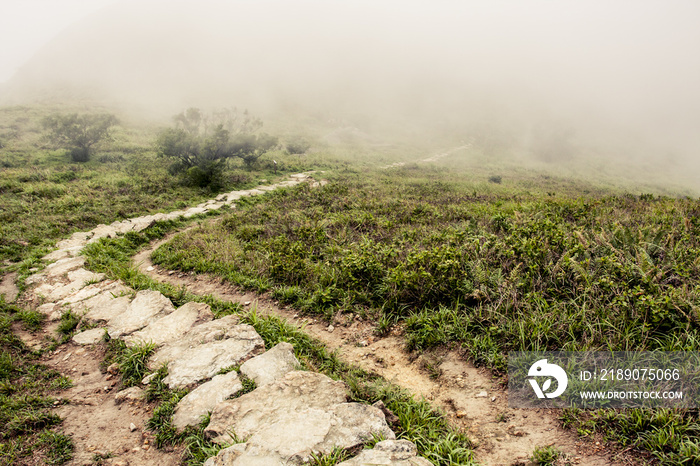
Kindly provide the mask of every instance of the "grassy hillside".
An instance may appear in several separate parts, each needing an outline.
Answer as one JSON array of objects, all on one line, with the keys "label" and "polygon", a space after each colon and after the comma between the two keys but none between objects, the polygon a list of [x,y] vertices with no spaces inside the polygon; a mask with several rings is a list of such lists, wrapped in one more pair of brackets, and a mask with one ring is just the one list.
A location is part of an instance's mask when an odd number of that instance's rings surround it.
[{"label": "grassy hillside", "polygon": [[[274,297],[305,312],[332,318],[338,312],[358,312],[375,319],[379,335],[398,325],[404,332],[409,351],[447,345],[465,349],[473,361],[501,375],[506,371],[508,350],[642,350],[697,351],[700,346],[698,319],[700,264],[700,202],[694,199],[626,193],[622,190],[530,171],[506,170],[495,176],[488,169],[467,171],[439,164],[410,164],[395,169],[327,174],[332,182],[321,188],[300,187],[272,194],[267,200],[227,213],[221,221],[182,233],[154,253],[153,260],[166,267],[216,274],[244,288],[271,292]],[[669,411],[580,412],[568,410],[563,419],[584,434],[599,431],[616,440],[647,450],[670,465],[700,456],[697,414]]]},{"label": "grassy hillside", "polygon": [[[147,213],[172,211],[213,197],[211,190],[184,185],[182,180],[168,173],[169,162],[157,156],[153,143],[160,127],[120,116],[121,124],[114,129],[112,139],[99,144],[93,157],[86,163],[72,163],[66,150],[53,150],[45,139],[41,123],[43,118],[54,113],[92,113],[110,111],[101,107],[92,106],[57,106],[9,107],[0,109],[0,264],[25,260],[35,252],[39,253],[73,232],[89,230],[100,224],[107,224]],[[285,174],[312,165],[300,156],[288,156],[280,151],[264,158],[252,171],[233,161],[225,173],[223,190],[230,190],[253,186],[263,179],[272,180]],[[279,160],[278,173],[274,174],[268,158],[275,156]],[[161,127],[172,124],[166,120]]]}]

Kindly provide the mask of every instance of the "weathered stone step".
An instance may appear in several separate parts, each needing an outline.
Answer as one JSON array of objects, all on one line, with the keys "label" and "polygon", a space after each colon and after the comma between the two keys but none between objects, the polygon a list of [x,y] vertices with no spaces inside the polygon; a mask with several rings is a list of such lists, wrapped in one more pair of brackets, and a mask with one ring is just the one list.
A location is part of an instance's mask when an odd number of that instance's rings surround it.
[{"label": "weathered stone step", "polygon": [[108,331],[111,338],[118,338],[129,334],[139,330],[145,327],[149,324],[173,312],[175,308],[170,300],[157,291],[149,290],[144,290],[138,292],[125,311],[117,315],[108,322]]},{"label": "weathered stone step", "polygon": [[352,449],[371,439],[373,434],[381,435],[389,439],[395,439],[395,433],[388,427],[383,412],[379,409],[362,403],[348,403],[345,385],[322,374],[303,371],[292,371],[276,381],[263,386],[238,398],[219,403],[212,412],[209,425],[205,430],[205,435],[217,443],[233,442],[232,433],[239,439],[246,439],[245,443],[236,445],[221,455],[231,459],[219,464],[248,465],[266,458],[267,464],[271,461],[300,463],[309,460],[312,452],[329,453],[336,447]]},{"label": "weathered stone step", "polygon": [[127,345],[131,346],[136,344],[153,343],[159,346],[165,343],[178,340],[182,338],[195,326],[200,323],[213,320],[214,316],[210,308],[207,304],[201,303],[189,302],[179,308],[173,312],[161,318],[154,321],[142,329],[124,338]]},{"label": "weathered stone step", "polygon": [[340,463],[336,466],[375,466],[379,465],[402,466],[432,466],[432,463],[424,458],[416,456],[417,452],[416,446],[412,442],[405,440],[386,440],[377,443],[373,449],[364,450],[357,456],[349,460]]}]

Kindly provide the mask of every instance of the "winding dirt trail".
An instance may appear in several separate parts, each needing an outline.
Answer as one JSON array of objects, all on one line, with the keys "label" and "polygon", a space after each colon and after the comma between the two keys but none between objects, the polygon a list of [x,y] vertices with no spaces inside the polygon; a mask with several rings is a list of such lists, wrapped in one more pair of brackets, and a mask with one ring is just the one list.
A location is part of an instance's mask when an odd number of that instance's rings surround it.
[{"label": "winding dirt trail", "polygon": [[[377,374],[427,400],[444,410],[454,424],[465,431],[478,445],[475,452],[477,461],[485,465],[508,465],[529,464],[528,458],[537,446],[555,445],[566,454],[570,464],[598,466],[614,464],[636,464],[633,458],[616,452],[601,440],[580,440],[573,431],[563,429],[556,410],[537,410],[515,409],[508,407],[506,391],[492,378],[487,370],[475,368],[457,351],[445,351],[416,358],[405,352],[402,335],[396,331],[384,338],[375,337],[373,324],[353,315],[340,316],[330,325],[324,321],[300,315],[292,308],[280,304],[269,296],[242,291],[217,277],[166,270],[152,264],[150,254],[177,233],[173,234],[152,244],[133,258],[134,263],[142,273],[158,281],[184,287],[194,294],[209,294],[226,301],[236,302],[265,314],[271,313],[283,317],[322,342],[332,351],[337,350],[343,359]],[[424,369],[427,360],[439,362],[439,376]]]},{"label": "winding dirt trail", "polygon": [[[528,458],[537,446],[555,445],[567,455],[568,464],[594,465],[635,464],[635,459],[618,452],[601,440],[579,439],[574,432],[562,428],[557,411],[512,409],[508,407],[506,392],[488,371],[476,368],[456,351],[444,351],[416,356],[404,352],[404,338],[398,330],[383,339],[374,336],[374,324],[354,315],[339,315],[332,324],[299,314],[294,309],[281,305],[269,296],[243,292],[214,276],[189,274],[161,269],[150,262],[151,252],[184,229],[150,245],[132,259],[140,271],[156,280],[186,287],[191,293],[212,295],[223,300],[240,303],[247,307],[281,316],[319,340],[345,360],[377,374],[442,408],[458,428],[463,429],[476,444],[476,460],[485,465],[510,465],[529,464]],[[64,395],[72,402],[61,409],[65,430],[75,438],[78,453],[72,464],[87,464],[96,451],[96,445],[109,445],[106,451],[116,453],[121,457],[107,459],[104,464],[178,464],[180,451],[162,451],[151,448],[152,439],[143,426],[153,407],[129,403],[116,405],[114,401],[114,381],[110,374],[102,374],[96,366],[102,358],[97,347],[87,350],[70,343],[57,351],[46,354],[43,360],[48,366],[72,375],[75,386]],[[46,257],[54,260],[71,254],[73,243],[87,240],[80,235],[64,242],[63,248]],[[145,228],[156,216],[146,216],[124,222],[112,228]],[[187,215],[214,208],[225,201],[211,201],[186,211]],[[31,346],[42,344],[24,335]],[[425,160],[445,155],[464,147],[459,147]],[[92,233],[106,235],[99,226]],[[249,191],[262,193],[272,186]],[[176,212],[169,214],[157,214],[164,217],[183,214]],[[430,365],[438,369],[430,371],[425,368]],[[315,185],[323,183],[307,180]],[[76,400],[84,400],[78,407]]]}]

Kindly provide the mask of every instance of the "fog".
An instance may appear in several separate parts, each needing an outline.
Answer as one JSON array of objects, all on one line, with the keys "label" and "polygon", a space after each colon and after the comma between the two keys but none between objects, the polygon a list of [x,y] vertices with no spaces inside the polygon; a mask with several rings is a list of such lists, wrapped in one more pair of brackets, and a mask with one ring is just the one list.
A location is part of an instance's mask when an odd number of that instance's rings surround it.
[{"label": "fog", "polygon": [[420,128],[448,138],[474,137],[486,150],[531,153],[548,162],[592,151],[605,156],[672,162],[687,172],[697,169],[700,150],[700,1],[569,1],[563,0],[405,1],[252,1],[116,2],[68,28],[30,59],[0,91],[4,104],[51,99],[93,99],[168,116],[190,106],[240,106],[265,116],[284,109],[335,120],[370,131],[389,127]]}]

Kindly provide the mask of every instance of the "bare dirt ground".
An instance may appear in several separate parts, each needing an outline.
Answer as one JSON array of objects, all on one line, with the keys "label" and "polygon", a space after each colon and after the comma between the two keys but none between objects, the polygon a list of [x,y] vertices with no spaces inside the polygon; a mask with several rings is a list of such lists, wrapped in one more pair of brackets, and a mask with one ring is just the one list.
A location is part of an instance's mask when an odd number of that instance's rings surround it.
[{"label": "bare dirt ground", "polygon": [[15,284],[17,276],[17,273],[10,273],[3,277],[0,283],[0,293],[4,298],[6,302],[11,303],[15,301],[19,293],[19,290]]},{"label": "bare dirt ground", "polygon": [[[158,450],[153,444],[153,436],[146,428],[146,422],[151,416],[155,405],[140,401],[116,403],[115,395],[120,389],[118,378],[99,367],[104,358],[105,344],[81,346],[69,342],[52,351],[45,352],[39,362],[51,369],[56,370],[71,379],[74,387],[52,394],[57,400],[54,410],[63,420],[58,429],[72,438],[75,447],[73,459],[66,464],[70,466],[94,465],[133,466],[173,466],[181,464],[182,448]],[[38,350],[48,347],[52,336],[57,337],[57,322],[51,322],[38,332],[27,332],[18,325],[13,326],[13,330],[31,349]]]},{"label": "bare dirt ground", "polygon": [[169,449],[159,450],[153,446],[153,436],[145,427],[146,421],[151,417],[153,406],[142,402],[130,402],[116,403],[115,396],[119,388],[117,378],[108,373],[102,373],[99,366],[104,356],[104,347],[100,345],[82,347],[68,342],[55,351],[47,354],[42,361],[45,365],[58,370],[72,378],[74,387],[61,393],[61,397],[68,402],[57,408],[57,413],[63,420],[61,427],[64,433],[71,436],[75,445],[75,455],[69,465],[89,465],[96,464],[96,456],[111,457],[102,461],[102,464],[155,466],[180,464],[180,451]]},{"label": "bare dirt ground", "polygon": [[[570,464],[591,465],[636,464],[635,459],[598,439],[580,439],[574,432],[562,428],[557,410],[530,410],[509,408],[507,401],[507,394],[499,382],[493,379],[487,370],[475,368],[459,352],[446,350],[417,357],[404,351],[403,339],[398,330],[383,338],[375,337],[373,323],[362,320],[358,315],[338,316],[331,325],[327,322],[301,315],[267,296],[243,292],[215,277],[182,273],[161,269],[150,262],[150,253],[170,238],[166,238],[153,244],[132,259],[141,272],[156,280],[186,287],[191,292],[198,294],[210,294],[220,299],[240,303],[249,308],[255,308],[262,314],[271,313],[282,316],[325,344],[331,350],[337,350],[343,359],[375,373],[427,400],[444,410],[452,421],[477,443],[476,460],[483,465],[504,465],[527,464],[533,449],[539,446],[555,445],[565,453]],[[438,370],[428,371],[425,363],[437,363]]]}]

